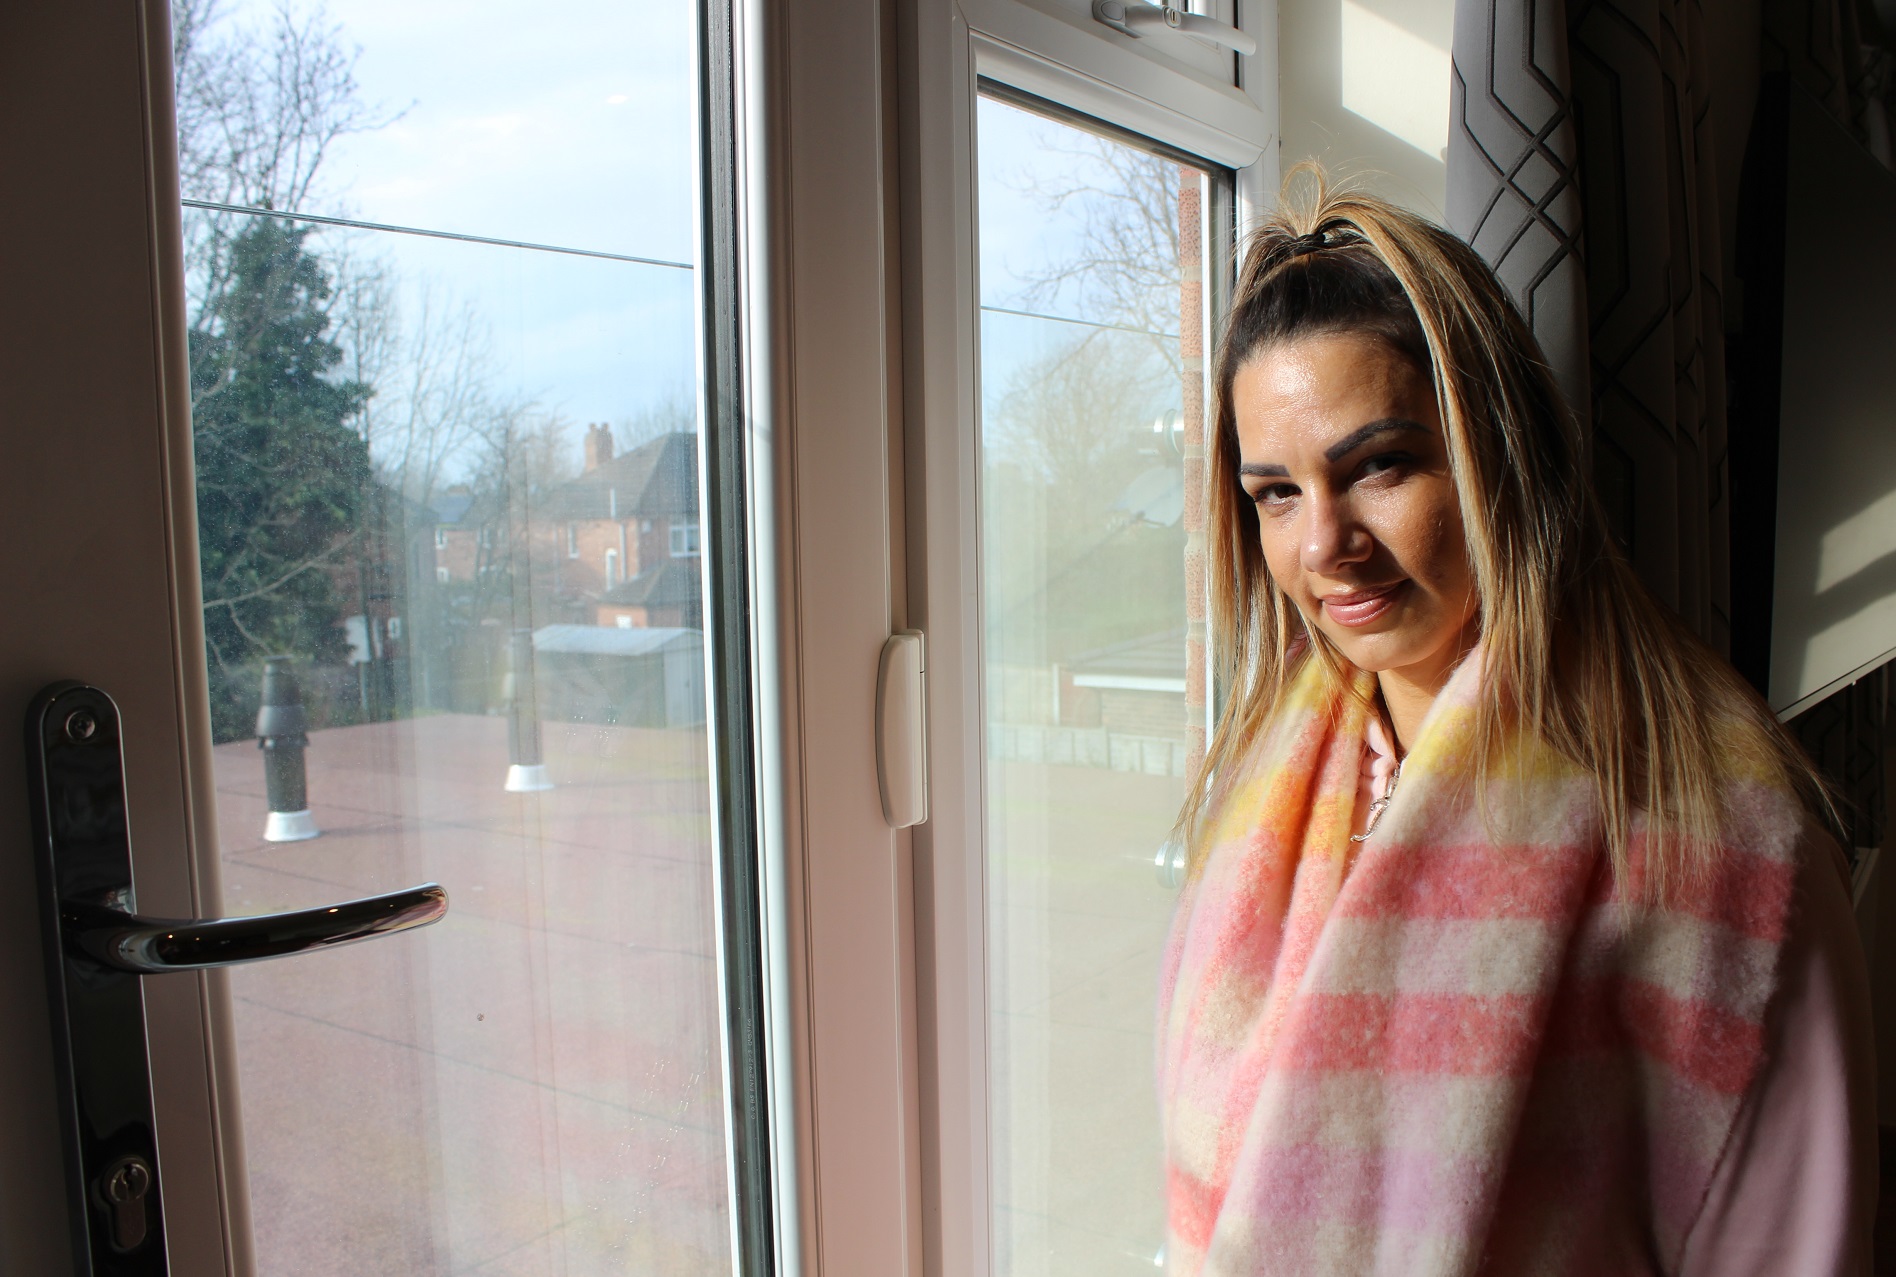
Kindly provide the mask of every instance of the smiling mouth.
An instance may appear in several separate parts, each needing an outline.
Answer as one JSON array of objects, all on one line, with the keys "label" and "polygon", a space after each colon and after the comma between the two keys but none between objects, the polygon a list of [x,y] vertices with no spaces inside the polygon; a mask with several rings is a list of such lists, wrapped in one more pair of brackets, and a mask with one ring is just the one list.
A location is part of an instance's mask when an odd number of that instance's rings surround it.
[{"label": "smiling mouth", "polygon": [[1407,578],[1381,586],[1321,598],[1320,603],[1325,615],[1330,619],[1343,626],[1354,628],[1370,624],[1395,606],[1402,591],[1409,583]]}]

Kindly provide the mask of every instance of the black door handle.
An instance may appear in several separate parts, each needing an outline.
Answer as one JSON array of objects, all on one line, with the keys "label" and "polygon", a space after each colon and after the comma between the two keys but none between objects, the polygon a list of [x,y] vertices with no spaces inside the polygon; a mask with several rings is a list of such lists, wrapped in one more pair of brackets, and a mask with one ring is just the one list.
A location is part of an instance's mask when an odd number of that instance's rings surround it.
[{"label": "black door handle", "polygon": [[437,883],[305,911],[226,919],[178,920],[144,918],[135,912],[118,709],[106,692],[77,682],[50,685],[35,697],[27,715],[26,742],[55,1054],[59,1075],[75,1272],[81,1277],[164,1277],[169,1271],[163,1231],[160,1166],[155,1142],[141,975],[194,970],[309,952],[429,925],[447,913],[447,894]]}]

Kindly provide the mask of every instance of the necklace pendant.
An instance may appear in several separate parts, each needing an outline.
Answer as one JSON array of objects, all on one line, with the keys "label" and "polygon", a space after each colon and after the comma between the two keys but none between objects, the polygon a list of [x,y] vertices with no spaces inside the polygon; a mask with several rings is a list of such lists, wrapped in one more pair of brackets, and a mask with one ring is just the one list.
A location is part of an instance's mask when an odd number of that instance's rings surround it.
[{"label": "necklace pendant", "polygon": [[1398,762],[1383,796],[1372,801],[1368,810],[1368,817],[1363,834],[1351,834],[1350,841],[1359,844],[1366,841],[1375,831],[1382,816],[1391,803],[1401,776],[1402,762]]}]

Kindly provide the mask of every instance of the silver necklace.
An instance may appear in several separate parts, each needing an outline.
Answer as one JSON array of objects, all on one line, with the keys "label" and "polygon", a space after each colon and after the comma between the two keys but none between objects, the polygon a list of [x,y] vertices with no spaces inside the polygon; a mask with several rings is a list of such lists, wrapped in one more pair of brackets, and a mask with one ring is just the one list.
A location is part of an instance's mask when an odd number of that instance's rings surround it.
[{"label": "silver necklace", "polygon": [[1397,788],[1405,760],[1398,760],[1387,787],[1381,797],[1373,800],[1369,808],[1367,824],[1364,833],[1351,835],[1351,842],[1361,843],[1367,840],[1374,832],[1383,814],[1389,807]]}]

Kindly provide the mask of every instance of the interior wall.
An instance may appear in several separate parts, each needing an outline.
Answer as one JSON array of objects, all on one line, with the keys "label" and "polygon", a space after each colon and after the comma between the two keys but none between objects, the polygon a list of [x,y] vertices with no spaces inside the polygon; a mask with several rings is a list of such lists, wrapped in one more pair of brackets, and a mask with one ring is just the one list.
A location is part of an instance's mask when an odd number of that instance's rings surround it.
[{"label": "interior wall", "polygon": [[1279,78],[1282,169],[1306,159],[1319,160],[1331,174],[1439,222],[1444,219],[1445,160],[1449,123],[1450,52],[1455,0],[1278,0]]},{"label": "interior wall", "polygon": [[[1279,0],[1281,156],[1284,169],[1303,159],[1316,159],[1336,175],[1361,181],[1368,189],[1438,221],[1443,217],[1454,0]],[[1704,28],[1721,216],[1721,240],[1728,281],[1732,276],[1737,200],[1743,157],[1758,88],[1760,0],[1726,0]],[[1735,288],[1726,289],[1728,311],[1740,304]]]}]

